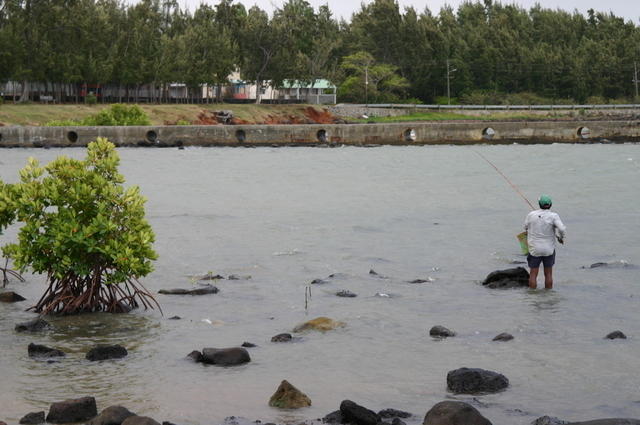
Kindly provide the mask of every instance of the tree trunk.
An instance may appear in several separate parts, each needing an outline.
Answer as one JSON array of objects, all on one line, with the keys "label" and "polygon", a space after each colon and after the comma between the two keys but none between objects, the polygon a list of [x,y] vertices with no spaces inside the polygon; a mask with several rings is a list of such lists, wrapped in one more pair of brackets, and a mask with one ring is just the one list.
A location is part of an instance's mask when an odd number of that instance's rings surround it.
[{"label": "tree trunk", "polygon": [[20,97],[18,101],[19,103],[26,102],[29,100],[29,81],[25,80],[24,80],[22,84],[22,92]]}]

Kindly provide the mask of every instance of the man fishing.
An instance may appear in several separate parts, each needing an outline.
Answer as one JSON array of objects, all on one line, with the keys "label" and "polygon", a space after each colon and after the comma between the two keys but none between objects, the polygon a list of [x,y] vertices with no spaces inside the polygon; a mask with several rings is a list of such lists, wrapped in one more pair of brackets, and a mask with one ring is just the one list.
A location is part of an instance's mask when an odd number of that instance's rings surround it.
[{"label": "man fishing", "polygon": [[548,195],[541,195],[538,201],[540,209],[535,210],[529,213],[526,218],[524,224],[525,231],[527,232],[527,241],[529,252],[527,259],[530,270],[529,285],[531,289],[537,289],[537,280],[540,264],[542,263],[544,267],[545,289],[552,289],[553,285],[553,279],[552,272],[555,261],[555,243],[556,239],[563,245],[566,234],[566,227],[562,222],[558,214],[551,211],[552,201]]}]

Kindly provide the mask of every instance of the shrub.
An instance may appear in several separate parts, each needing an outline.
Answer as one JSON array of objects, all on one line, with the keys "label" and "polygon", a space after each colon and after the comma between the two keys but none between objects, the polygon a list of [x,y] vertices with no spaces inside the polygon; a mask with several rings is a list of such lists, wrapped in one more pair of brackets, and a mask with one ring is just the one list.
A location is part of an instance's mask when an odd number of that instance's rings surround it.
[{"label": "shrub", "polygon": [[36,159],[30,158],[25,168],[20,171],[20,183],[0,187],[0,199],[6,200],[17,221],[25,224],[19,229],[18,242],[3,246],[3,253],[12,259],[19,269],[47,275],[48,290],[32,309],[41,314],[56,313],[65,314],[96,311],[123,312],[142,305],[153,308],[156,299],[136,280],[151,272],[156,254],[152,248],[154,233],[145,218],[144,206],[145,200],[140,194],[138,187],[123,188],[124,177],[117,172],[119,158],[113,144],[102,138],[89,144],[86,159],[78,160],[61,156],[42,168]]},{"label": "shrub", "polygon": [[137,105],[112,104],[109,108],[103,109],[97,114],[84,120],[85,125],[102,126],[125,126],[146,125],[150,125],[149,119],[145,112]]},{"label": "shrub", "polygon": [[190,125],[192,123],[187,120],[183,119],[179,119],[176,123],[175,125],[181,126]]},{"label": "shrub", "polygon": [[96,95],[92,92],[90,92],[85,96],[84,100],[85,104],[90,105],[96,105],[98,100]]},{"label": "shrub", "polygon": [[84,125],[82,120],[81,121],[70,119],[66,120],[52,120],[45,123],[45,126],[53,127],[70,126],[80,126]]}]

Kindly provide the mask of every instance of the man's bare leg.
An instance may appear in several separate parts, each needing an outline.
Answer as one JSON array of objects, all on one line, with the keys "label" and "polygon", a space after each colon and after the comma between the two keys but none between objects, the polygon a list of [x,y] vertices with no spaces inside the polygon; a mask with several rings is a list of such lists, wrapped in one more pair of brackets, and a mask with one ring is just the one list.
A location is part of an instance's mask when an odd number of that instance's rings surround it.
[{"label": "man's bare leg", "polygon": [[552,289],[553,285],[553,279],[552,274],[553,268],[551,267],[544,267],[545,287],[545,289]]},{"label": "man's bare leg", "polygon": [[[529,286],[530,289],[536,289],[537,287],[537,278],[539,270],[538,266],[537,268],[532,268],[530,269]],[[546,271],[545,269],[545,273],[546,275]]]}]

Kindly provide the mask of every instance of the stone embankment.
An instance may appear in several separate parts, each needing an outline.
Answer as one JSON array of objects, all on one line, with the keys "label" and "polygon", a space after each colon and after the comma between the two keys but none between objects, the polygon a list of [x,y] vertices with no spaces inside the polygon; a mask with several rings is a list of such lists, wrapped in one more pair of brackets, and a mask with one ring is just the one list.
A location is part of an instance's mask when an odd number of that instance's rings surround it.
[{"label": "stone embankment", "polygon": [[474,121],[470,122],[421,122],[378,124],[318,124],[286,125],[146,126],[114,127],[28,127],[14,126],[0,127],[0,147],[61,147],[84,146],[98,137],[105,137],[119,146],[175,147],[190,146],[231,146],[242,147],[271,146],[324,146],[347,145],[364,146],[387,145],[490,144],[579,143],[640,142],[640,120],[613,120],[607,121],[577,120],[572,121],[539,121],[505,122]]}]

